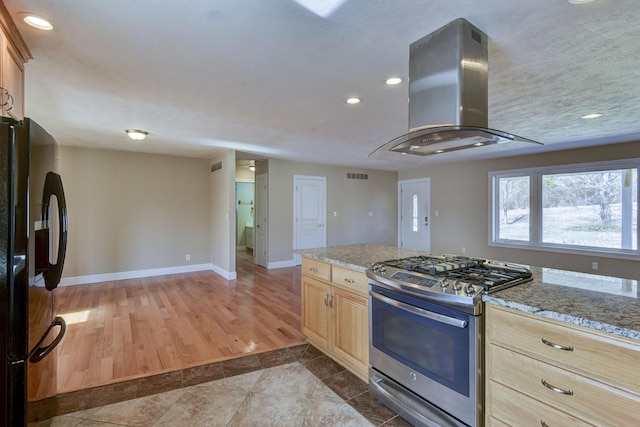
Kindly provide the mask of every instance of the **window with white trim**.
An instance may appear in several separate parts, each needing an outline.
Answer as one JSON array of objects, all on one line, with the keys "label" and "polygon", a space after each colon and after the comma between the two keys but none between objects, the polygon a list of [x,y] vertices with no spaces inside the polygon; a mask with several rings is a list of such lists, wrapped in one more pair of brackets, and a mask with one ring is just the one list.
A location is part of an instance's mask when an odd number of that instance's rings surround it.
[{"label": "window with white trim", "polygon": [[634,258],[640,254],[638,235],[638,171],[640,167],[640,159],[633,160],[560,166],[489,173],[491,204],[490,244],[500,246],[527,246],[537,249],[556,251],[560,250],[577,253],[588,252],[603,256],[630,255]]}]

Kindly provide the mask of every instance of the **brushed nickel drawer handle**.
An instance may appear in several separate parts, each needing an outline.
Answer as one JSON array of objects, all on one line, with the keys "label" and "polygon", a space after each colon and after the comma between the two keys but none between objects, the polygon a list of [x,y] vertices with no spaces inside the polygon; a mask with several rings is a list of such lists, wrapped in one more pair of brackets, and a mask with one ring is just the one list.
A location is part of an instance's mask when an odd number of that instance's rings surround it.
[{"label": "brushed nickel drawer handle", "polygon": [[333,298],[334,298],[332,294],[329,299],[329,307],[332,308],[333,308]]},{"label": "brushed nickel drawer handle", "polygon": [[546,338],[542,337],[541,339],[544,344],[551,347],[559,350],[570,351],[574,351],[574,347],[572,346],[564,346],[548,341]]},{"label": "brushed nickel drawer handle", "polygon": [[344,278],[344,281],[351,284],[355,283],[355,280],[347,278]]},{"label": "brushed nickel drawer handle", "polygon": [[329,307],[327,306],[329,306],[328,301],[328,299],[329,295],[327,294],[325,294],[324,301],[325,306]]},{"label": "brushed nickel drawer handle", "polygon": [[310,270],[311,271],[315,273],[319,272],[318,271],[318,269],[314,267],[311,267]]},{"label": "brushed nickel drawer handle", "polygon": [[547,388],[557,393],[567,395],[572,395],[574,394],[572,390],[564,390],[556,387],[548,383],[543,379],[541,379],[541,383]]},{"label": "brushed nickel drawer handle", "polygon": [[548,426],[544,420],[540,420],[541,426],[544,427],[548,427]]}]

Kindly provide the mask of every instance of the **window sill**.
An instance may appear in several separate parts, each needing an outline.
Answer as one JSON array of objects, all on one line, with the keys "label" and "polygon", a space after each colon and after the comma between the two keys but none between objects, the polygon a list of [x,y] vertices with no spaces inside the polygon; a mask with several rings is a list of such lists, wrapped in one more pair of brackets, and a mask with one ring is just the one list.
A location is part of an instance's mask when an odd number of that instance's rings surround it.
[{"label": "window sill", "polygon": [[636,261],[640,261],[640,253],[635,253],[630,251],[626,252],[618,252],[614,250],[600,250],[562,247],[547,245],[535,245],[527,242],[505,241],[491,241],[487,244],[491,247],[500,247],[516,249],[528,250],[576,255],[583,256],[609,258],[622,259]]}]

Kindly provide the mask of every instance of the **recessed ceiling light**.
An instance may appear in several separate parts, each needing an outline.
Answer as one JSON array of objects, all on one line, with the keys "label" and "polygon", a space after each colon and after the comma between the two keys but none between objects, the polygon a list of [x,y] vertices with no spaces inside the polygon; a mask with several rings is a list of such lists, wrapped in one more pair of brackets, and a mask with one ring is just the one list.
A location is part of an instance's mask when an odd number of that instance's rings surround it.
[{"label": "recessed ceiling light", "polygon": [[476,146],[482,146],[485,144],[482,142],[477,142],[472,145]]},{"label": "recessed ceiling light", "polygon": [[569,3],[578,5],[583,4],[589,3],[593,1],[594,0],[568,0],[569,2]]},{"label": "recessed ceiling light", "polygon": [[346,99],[345,103],[352,105],[358,104],[362,102],[361,98],[356,97],[353,97]]},{"label": "recessed ceiling light", "polygon": [[400,77],[393,76],[395,77],[390,77],[386,79],[385,79],[384,83],[391,86],[398,85],[403,82],[403,79]]},{"label": "recessed ceiling light", "polygon": [[37,29],[49,31],[53,29],[53,26],[49,20],[43,16],[29,13],[22,13],[20,15],[25,23],[32,27]]},{"label": "recessed ceiling light", "polygon": [[131,139],[138,141],[145,139],[149,132],[143,130],[135,129],[126,129],[126,131],[125,131]]},{"label": "recessed ceiling light", "polygon": [[581,117],[583,119],[592,119],[601,117],[603,115],[600,113],[591,113],[593,114],[588,114]]},{"label": "recessed ceiling light", "polygon": [[439,154],[445,152],[443,151],[445,150],[439,149],[434,152],[437,154]]}]

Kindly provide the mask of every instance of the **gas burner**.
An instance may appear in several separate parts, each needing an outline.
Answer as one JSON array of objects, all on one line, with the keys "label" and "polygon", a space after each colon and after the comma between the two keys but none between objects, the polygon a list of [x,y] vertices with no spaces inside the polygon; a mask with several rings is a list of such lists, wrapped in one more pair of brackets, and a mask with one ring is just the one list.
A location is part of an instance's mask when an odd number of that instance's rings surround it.
[{"label": "gas burner", "polygon": [[446,254],[440,256],[434,255],[416,256],[375,263],[369,271],[368,276],[373,279],[378,279],[382,277],[389,281],[409,286],[416,292],[421,293],[426,292],[453,295],[457,298],[478,299],[482,293],[489,293],[532,280],[532,273],[524,267],[478,258]]}]

